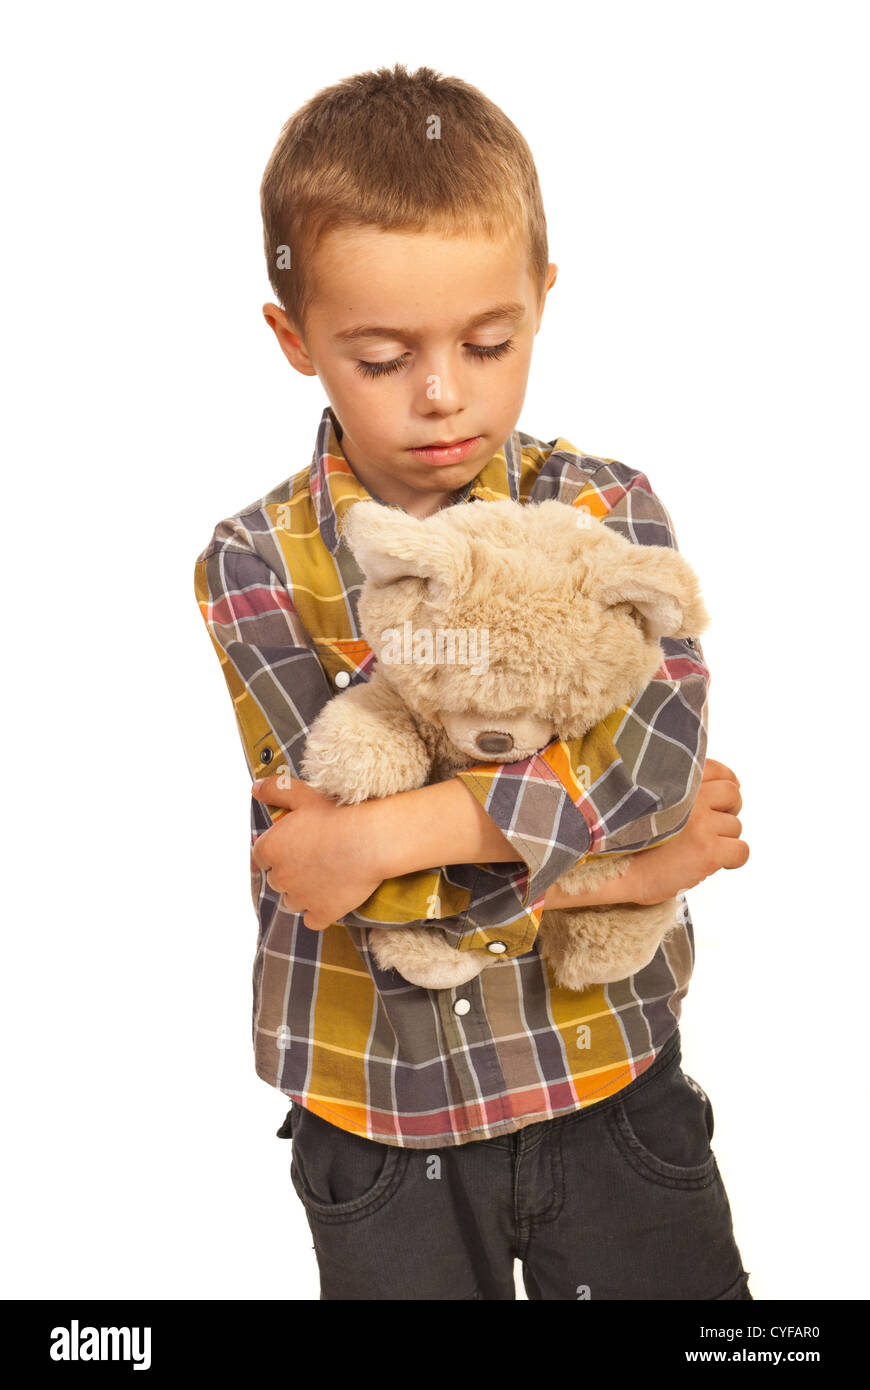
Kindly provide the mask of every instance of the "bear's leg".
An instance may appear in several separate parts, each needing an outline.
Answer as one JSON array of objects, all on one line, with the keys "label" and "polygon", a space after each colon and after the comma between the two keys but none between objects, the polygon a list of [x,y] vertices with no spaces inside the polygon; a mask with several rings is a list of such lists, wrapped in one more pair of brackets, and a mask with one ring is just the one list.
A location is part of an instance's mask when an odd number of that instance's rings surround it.
[{"label": "bear's leg", "polygon": [[438,928],[419,927],[404,929],[369,928],[368,943],[377,964],[382,970],[395,969],[410,983],[430,989],[444,989],[463,984],[475,977],[493,961],[482,952],[459,952],[453,948]]},{"label": "bear's leg", "polygon": [[580,992],[591,985],[623,980],[648,965],[664,939],[680,923],[678,898],[671,898],[662,903],[651,905],[617,904],[585,909],[548,910],[542,914],[538,937],[541,953],[551,966],[557,985]]}]

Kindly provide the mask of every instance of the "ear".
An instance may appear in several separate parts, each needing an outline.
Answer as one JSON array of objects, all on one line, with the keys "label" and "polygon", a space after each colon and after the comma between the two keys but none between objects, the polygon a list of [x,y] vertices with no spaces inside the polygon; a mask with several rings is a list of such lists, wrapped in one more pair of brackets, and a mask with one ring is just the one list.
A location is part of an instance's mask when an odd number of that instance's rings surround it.
[{"label": "ear", "polygon": [[441,524],[433,525],[439,514],[423,519],[413,517],[401,510],[367,499],[361,499],[352,505],[345,514],[341,527],[341,537],[347,544],[367,578],[379,586],[386,586],[405,578],[414,577],[429,581],[432,597],[438,597],[459,583],[467,562],[467,542],[455,532],[449,534]]},{"label": "ear", "polygon": [[656,639],[663,636],[678,638],[698,635],[710,626],[710,617],[700,593],[698,580],[692,568],[679,552],[668,547],[639,545],[629,542],[619,561],[608,555],[597,578],[590,587],[590,593],[607,607],[629,601],[637,611],[648,636]]}]

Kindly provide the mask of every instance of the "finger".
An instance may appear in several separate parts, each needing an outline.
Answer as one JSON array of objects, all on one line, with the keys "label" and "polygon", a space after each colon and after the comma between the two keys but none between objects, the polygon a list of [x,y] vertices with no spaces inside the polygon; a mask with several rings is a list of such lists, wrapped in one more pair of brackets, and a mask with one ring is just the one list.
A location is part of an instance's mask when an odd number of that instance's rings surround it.
[{"label": "finger", "polygon": [[288,895],[283,894],[281,900],[281,907],[287,912],[294,915],[302,915],[306,910],[297,900],[291,899]]},{"label": "finger", "polygon": [[750,854],[748,843],[742,840],[733,840],[729,839],[722,841],[723,848],[722,853],[722,868],[733,869],[741,867],[748,861]]},{"label": "finger", "polygon": [[279,895],[281,904],[287,912],[296,913],[304,910],[302,904],[285,891],[277,873],[274,869],[270,869],[266,876],[268,885]]},{"label": "finger", "polygon": [[305,785],[293,777],[288,766],[283,764],[276,773],[268,777],[254,781],[251,787],[251,796],[266,805],[289,806],[295,803],[295,795],[297,788]]},{"label": "finger", "polygon": [[268,836],[269,832],[264,832],[257,835],[251,849],[251,860],[257,867],[264,871],[268,871],[271,867],[271,860],[269,850],[264,843]]},{"label": "finger", "polygon": [[324,931],[330,923],[321,921],[311,914],[307,912],[303,917],[303,924],[309,929],[315,931]]},{"label": "finger", "polygon": [[738,786],[732,781],[725,779],[713,779],[704,786],[704,799],[708,808],[716,810],[738,812],[743,806],[742,796]]},{"label": "finger", "polygon": [[742,825],[738,817],[727,812],[713,811],[711,818],[711,827],[717,835],[728,838],[738,838],[742,832]]},{"label": "finger", "polygon": [[740,786],[739,780],[734,772],[726,765],[714,759],[707,758],[704,767],[702,780],[721,779],[725,779],[733,782],[736,786]]}]

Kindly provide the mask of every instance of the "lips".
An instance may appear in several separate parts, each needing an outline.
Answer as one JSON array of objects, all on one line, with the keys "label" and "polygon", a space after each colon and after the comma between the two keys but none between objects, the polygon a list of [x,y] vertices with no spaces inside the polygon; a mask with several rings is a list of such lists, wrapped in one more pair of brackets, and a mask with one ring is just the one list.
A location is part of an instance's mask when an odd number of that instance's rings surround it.
[{"label": "lips", "polygon": [[451,443],[431,444],[415,448],[409,451],[422,461],[431,464],[445,464],[459,462],[471,455],[481,442],[483,436],[473,436]]}]

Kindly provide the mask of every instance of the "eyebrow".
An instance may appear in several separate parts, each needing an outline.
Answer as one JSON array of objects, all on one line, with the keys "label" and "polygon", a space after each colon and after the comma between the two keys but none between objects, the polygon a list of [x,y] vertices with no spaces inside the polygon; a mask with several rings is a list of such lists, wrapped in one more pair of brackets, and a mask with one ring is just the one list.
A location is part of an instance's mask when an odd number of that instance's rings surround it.
[{"label": "eyebrow", "polygon": [[[516,321],[525,314],[526,305],[517,301],[511,301],[494,306],[473,317],[465,325],[466,331],[484,326],[491,322],[505,320]],[[339,332],[333,335],[333,341],[347,343],[373,337],[381,337],[390,338],[412,336],[408,334],[408,330],[399,327],[360,325]]]}]

